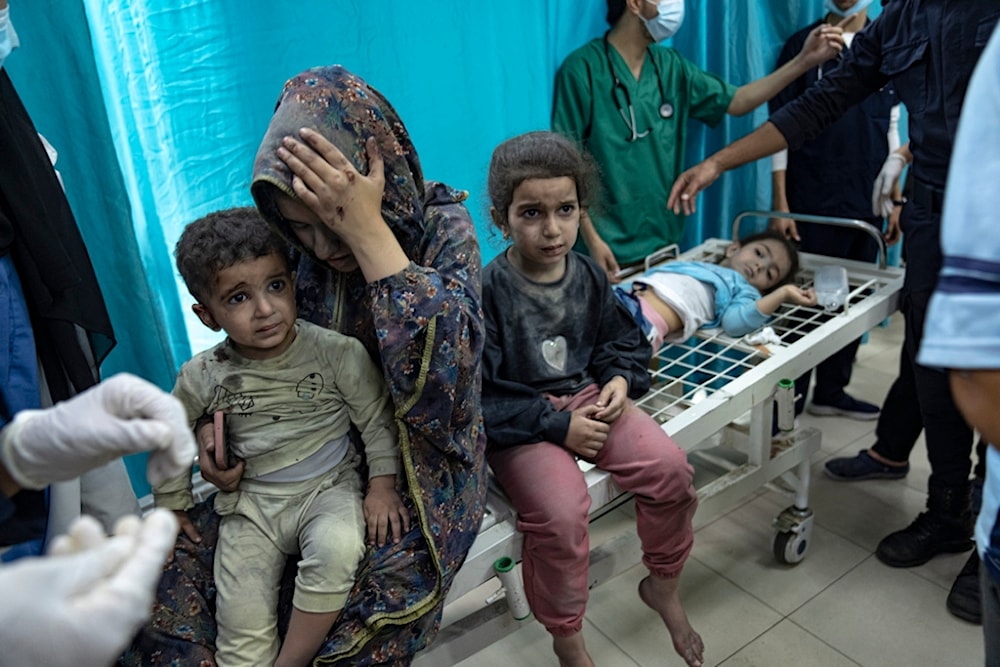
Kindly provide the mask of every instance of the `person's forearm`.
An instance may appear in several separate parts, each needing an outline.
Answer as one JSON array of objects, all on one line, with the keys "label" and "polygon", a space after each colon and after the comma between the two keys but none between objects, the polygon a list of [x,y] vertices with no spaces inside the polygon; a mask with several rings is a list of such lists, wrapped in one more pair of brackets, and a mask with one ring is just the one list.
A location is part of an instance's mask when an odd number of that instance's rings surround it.
[{"label": "person's forearm", "polygon": [[374,227],[375,231],[368,234],[349,244],[367,282],[373,282],[397,274],[408,266],[410,260],[404,252],[387,224]]},{"label": "person's forearm", "polygon": [[770,74],[738,88],[727,109],[728,114],[736,116],[745,115],[771,99],[800,76],[808,69],[808,65],[804,63],[800,56],[796,56]]},{"label": "person's forearm", "polygon": [[787,147],[787,142],[775,125],[770,122],[766,122],[752,132],[726,146],[706,159],[715,163],[722,172],[731,170],[772,154]]},{"label": "person's forearm", "polygon": [[763,315],[772,315],[781,305],[785,301],[784,291],[779,288],[760,298],[756,301],[757,308]]},{"label": "person's forearm", "polygon": [[785,212],[789,212],[789,206],[787,201],[786,182],[786,170],[777,170],[772,172],[772,210]]}]

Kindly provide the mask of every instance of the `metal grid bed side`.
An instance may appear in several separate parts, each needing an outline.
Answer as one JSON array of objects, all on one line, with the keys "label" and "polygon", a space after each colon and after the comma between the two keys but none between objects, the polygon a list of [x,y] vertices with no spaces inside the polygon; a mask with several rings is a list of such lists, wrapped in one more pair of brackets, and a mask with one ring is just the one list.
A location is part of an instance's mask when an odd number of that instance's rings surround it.
[{"label": "metal grid bed side", "polygon": [[[797,377],[831,354],[878,324],[896,309],[903,273],[901,269],[879,269],[870,264],[842,260],[802,253],[800,273],[797,282],[808,285],[816,268],[828,264],[842,265],[848,270],[851,286],[850,302],[846,312],[831,316],[816,308],[796,306],[781,308],[774,321],[775,327],[797,339],[790,344],[772,347],[768,358],[758,349],[717,332],[702,332],[686,343],[663,346],[656,356],[663,365],[654,371],[654,388],[636,403],[651,414],[682,447],[690,451],[770,395],[780,379]],[[700,260],[716,256],[724,250],[729,241],[713,239],[682,255],[680,259]],[[722,387],[717,386],[721,366],[726,382]]]}]

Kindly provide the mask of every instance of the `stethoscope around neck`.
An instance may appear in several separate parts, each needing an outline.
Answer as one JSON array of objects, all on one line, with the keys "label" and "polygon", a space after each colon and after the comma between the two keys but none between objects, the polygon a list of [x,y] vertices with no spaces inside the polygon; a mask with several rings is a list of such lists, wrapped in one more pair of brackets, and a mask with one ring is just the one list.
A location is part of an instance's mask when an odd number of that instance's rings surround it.
[{"label": "stethoscope around neck", "polygon": [[[612,95],[620,115],[632,134],[628,140],[634,142],[650,134],[650,128],[641,133],[637,131],[635,114],[629,90],[620,80],[611,61],[607,33],[604,34],[603,41],[604,51],[609,69],[613,78]],[[655,75],[660,94],[661,103],[658,110],[661,118],[668,119],[674,115],[674,106],[665,99],[661,74],[658,64],[652,54],[648,52],[648,57],[655,71]],[[619,88],[622,92],[625,100],[625,107],[622,106],[618,93]]]}]

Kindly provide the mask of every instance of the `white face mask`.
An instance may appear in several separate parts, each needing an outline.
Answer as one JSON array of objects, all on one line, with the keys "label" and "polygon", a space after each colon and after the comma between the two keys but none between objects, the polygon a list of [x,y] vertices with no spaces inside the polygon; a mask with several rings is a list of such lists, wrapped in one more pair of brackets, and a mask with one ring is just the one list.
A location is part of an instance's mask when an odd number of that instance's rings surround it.
[{"label": "white face mask", "polygon": [[684,16],[684,0],[645,0],[657,6],[657,16],[652,19],[641,17],[654,42],[660,42],[674,35],[682,24]]},{"label": "white face mask", "polygon": [[13,50],[19,46],[19,40],[12,24],[9,20],[9,6],[0,12],[0,69],[2,69],[5,59]]},{"label": "white face mask", "polygon": [[844,17],[858,13],[869,6],[874,0],[860,0],[854,5],[846,10],[842,10],[838,8],[833,0],[824,0],[824,9],[828,12],[833,13],[839,16]]}]

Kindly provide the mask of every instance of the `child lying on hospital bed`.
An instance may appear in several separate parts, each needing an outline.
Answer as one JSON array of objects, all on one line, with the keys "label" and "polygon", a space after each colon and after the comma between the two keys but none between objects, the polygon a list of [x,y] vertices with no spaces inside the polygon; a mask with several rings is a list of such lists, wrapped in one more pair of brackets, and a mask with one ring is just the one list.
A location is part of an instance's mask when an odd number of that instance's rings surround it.
[{"label": "child lying on hospital bed", "polygon": [[615,288],[616,296],[626,305],[656,351],[664,342],[687,340],[697,329],[721,327],[727,335],[738,338],[764,325],[785,300],[798,305],[815,305],[817,300],[814,290],[797,286],[791,282],[798,269],[798,255],[794,246],[781,234],[770,230],[745,237],[728,246],[724,256],[717,264],[695,261],[675,261],[651,268],[641,275]]}]

